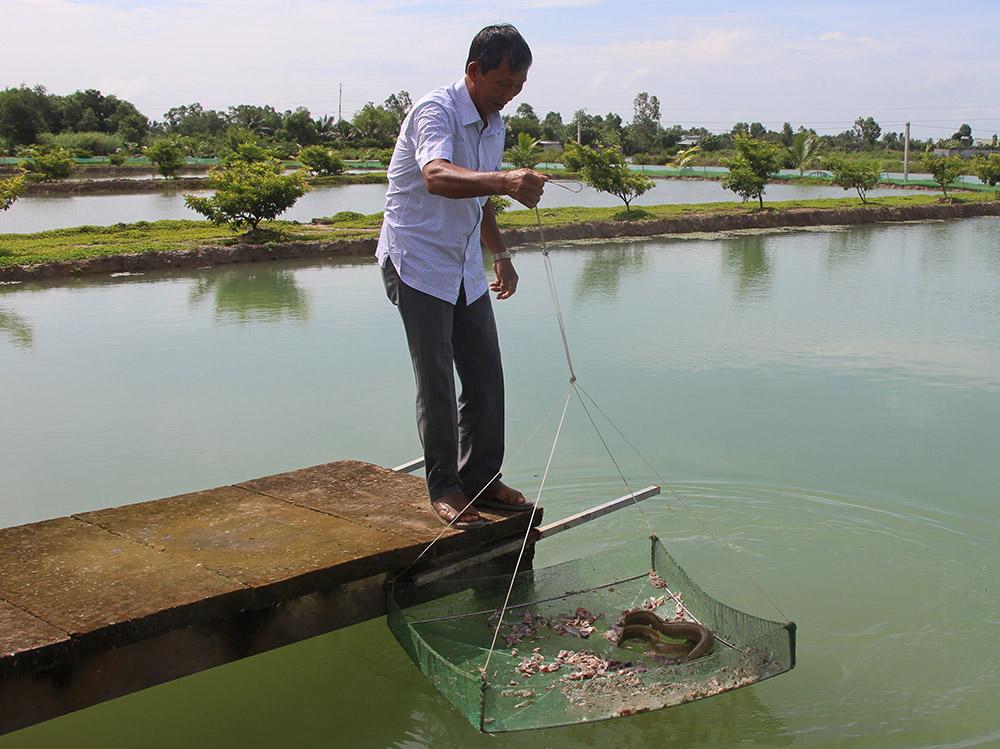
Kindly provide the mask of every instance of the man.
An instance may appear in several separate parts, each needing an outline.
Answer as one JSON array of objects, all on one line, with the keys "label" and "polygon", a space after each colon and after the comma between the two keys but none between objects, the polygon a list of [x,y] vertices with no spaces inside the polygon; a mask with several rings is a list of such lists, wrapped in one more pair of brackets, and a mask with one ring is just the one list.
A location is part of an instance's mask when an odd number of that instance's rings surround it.
[{"label": "man", "polygon": [[[502,301],[515,293],[519,278],[499,233],[489,195],[508,195],[530,208],[538,204],[547,178],[529,169],[499,172],[504,142],[504,125],[499,111],[522,90],[532,59],[529,47],[512,25],[484,27],[472,41],[463,79],[450,86],[436,89],[416,103],[403,121],[388,171],[389,184],[384,219],[376,253],[389,299],[397,306],[404,325],[416,379],[418,429],[424,449],[428,489],[433,510],[446,523],[465,530],[487,522],[472,508],[462,511],[477,494],[476,506],[529,511],[533,505],[499,478],[504,449],[504,401],[501,359],[489,289]],[[491,252],[495,279],[487,285],[481,243]],[[463,389],[456,403],[454,371],[458,371]]]}]

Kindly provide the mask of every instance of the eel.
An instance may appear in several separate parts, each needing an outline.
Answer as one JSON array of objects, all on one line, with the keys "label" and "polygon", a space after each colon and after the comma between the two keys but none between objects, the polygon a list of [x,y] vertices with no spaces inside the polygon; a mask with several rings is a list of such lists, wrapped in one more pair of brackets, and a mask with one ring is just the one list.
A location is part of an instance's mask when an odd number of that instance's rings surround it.
[{"label": "eel", "polygon": [[[629,639],[639,639],[647,641],[659,654],[681,656],[682,661],[692,661],[711,652],[715,639],[713,633],[705,626],[694,622],[682,621],[666,621],[651,611],[645,610],[632,610],[624,613],[621,619],[622,629],[618,644]],[[665,643],[660,640],[658,633],[674,638],[687,640],[685,644],[675,644]]]}]

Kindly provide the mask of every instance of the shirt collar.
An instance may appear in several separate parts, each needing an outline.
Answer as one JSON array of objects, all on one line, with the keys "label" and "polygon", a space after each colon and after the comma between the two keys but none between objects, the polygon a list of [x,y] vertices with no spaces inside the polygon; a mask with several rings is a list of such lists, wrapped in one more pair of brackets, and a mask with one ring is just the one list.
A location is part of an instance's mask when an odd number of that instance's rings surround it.
[{"label": "shirt collar", "polygon": [[[464,126],[481,123],[482,119],[470,96],[464,76],[452,86],[457,103],[460,122]],[[503,131],[503,122],[500,113],[491,113],[488,118],[488,125],[485,134],[495,134]]]}]

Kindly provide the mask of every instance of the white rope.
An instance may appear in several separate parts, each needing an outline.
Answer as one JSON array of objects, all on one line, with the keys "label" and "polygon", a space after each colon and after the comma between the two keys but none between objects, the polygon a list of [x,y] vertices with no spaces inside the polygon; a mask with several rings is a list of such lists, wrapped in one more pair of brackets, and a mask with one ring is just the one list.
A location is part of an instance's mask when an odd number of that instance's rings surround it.
[{"label": "white rope", "polygon": [[533,526],[534,518],[541,501],[542,492],[550,469],[571,397],[571,392],[567,392],[561,416],[542,478],[536,499],[533,505],[526,530],[503,605],[500,611],[500,615],[486,660],[481,670],[482,678],[486,679],[487,670],[494,651],[499,634],[520,566]]},{"label": "white rope", "polygon": [[[399,579],[424,556],[437,541],[441,539],[457,520],[473,506],[480,496],[502,473],[503,465],[517,457],[520,453],[534,438],[543,426],[547,423],[562,401],[568,398],[571,392],[571,385],[562,397],[553,406],[545,417],[535,428],[529,437],[514,451],[513,455],[502,464],[500,469],[467,504],[461,511],[456,514],[438,534],[420,553],[417,557],[395,576]],[[432,512],[436,512],[432,505]],[[532,528],[529,523],[528,529]]]}]

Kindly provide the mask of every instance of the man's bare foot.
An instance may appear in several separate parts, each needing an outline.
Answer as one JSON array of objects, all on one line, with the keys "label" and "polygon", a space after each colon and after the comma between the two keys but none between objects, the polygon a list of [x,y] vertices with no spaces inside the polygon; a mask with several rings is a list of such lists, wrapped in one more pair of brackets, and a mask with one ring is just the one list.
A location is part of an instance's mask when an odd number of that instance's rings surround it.
[{"label": "man's bare foot", "polygon": [[486,520],[471,508],[463,512],[463,509],[470,503],[464,494],[457,493],[448,495],[432,502],[432,507],[434,511],[443,522],[459,529],[475,527],[486,524]]},{"label": "man's bare foot", "polygon": [[477,507],[487,507],[497,509],[513,511],[523,511],[532,509],[533,503],[526,499],[520,491],[508,486],[501,481],[496,480],[479,495],[474,504]]}]

